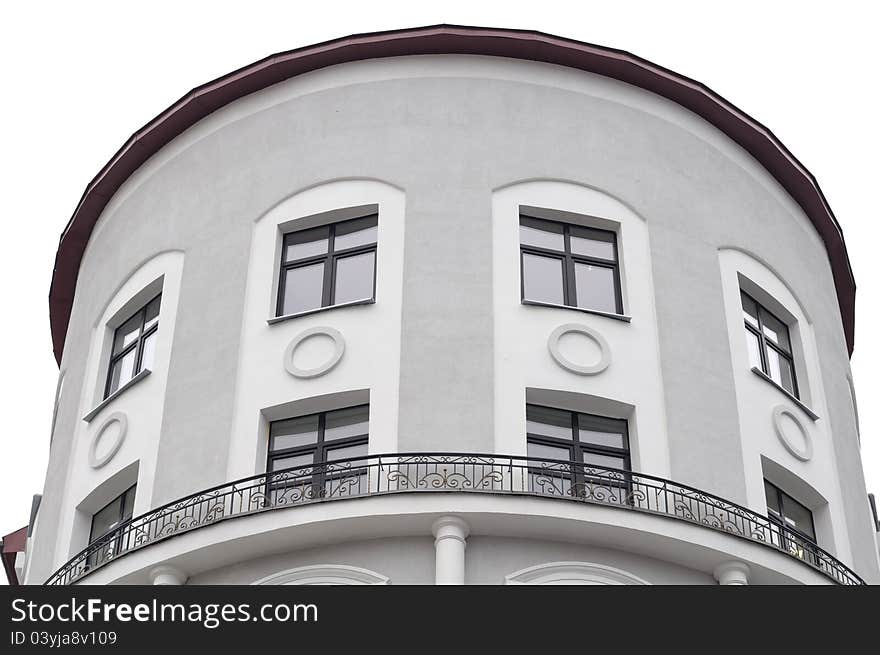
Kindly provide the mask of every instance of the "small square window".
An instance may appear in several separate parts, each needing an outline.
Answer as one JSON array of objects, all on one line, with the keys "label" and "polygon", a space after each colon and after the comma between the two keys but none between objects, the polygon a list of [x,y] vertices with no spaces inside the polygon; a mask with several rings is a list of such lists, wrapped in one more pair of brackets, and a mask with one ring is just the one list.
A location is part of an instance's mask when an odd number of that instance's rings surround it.
[{"label": "small square window", "polygon": [[[531,491],[541,494],[587,494],[592,485],[616,488],[630,485],[630,456],[627,421],[534,405],[526,405],[527,453],[529,460]],[[625,494],[614,496],[625,503]],[[555,463],[542,460],[557,460]]]},{"label": "small square window", "polygon": [[616,234],[611,231],[582,227],[520,215],[520,234],[522,293],[523,300],[578,308],[616,314],[622,313],[622,304]]},{"label": "small square window", "polygon": [[270,423],[266,503],[271,504],[287,504],[327,496],[354,496],[367,491],[369,482],[365,460],[368,453],[369,417],[369,404],[276,421]]},{"label": "small square window", "polygon": [[797,542],[796,536],[800,536],[813,543],[817,542],[812,511],[768,480],[764,480],[764,486],[769,518],[777,524],[795,533],[793,541],[790,534],[785,534],[784,539]]},{"label": "small square window", "polygon": [[331,306],[360,301],[372,301],[375,297],[375,280],[378,225],[377,214],[364,217],[286,234],[283,243],[276,311],[277,316],[291,315]]}]

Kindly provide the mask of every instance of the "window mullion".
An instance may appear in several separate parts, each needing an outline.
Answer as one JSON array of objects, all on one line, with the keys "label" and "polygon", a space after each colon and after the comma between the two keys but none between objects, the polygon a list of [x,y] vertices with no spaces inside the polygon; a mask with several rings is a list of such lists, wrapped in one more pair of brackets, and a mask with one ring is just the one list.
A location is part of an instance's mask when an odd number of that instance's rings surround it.
[{"label": "window mullion", "polygon": [[137,347],[138,342],[134,341],[123,349],[117,354],[111,357],[110,362],[111,369],[113,365]]},{"label": "window mullion", "polygon": [[323,412],[318,415],[318,425],[316,445],[316,449],[318,457],[318,462],[323,463],[326,459],[324,449],[324,441],[326,421],[326,413]]},{"label": "window mullion", "polygon": [[577,306],[577,299],[574,277],[574,261],[571,253],[570,236],[570,229],[568,225],[563,225],[564,249],[564,257],[563,264],[564,270],[563,274],[564,296],[564,304],[568,306]]},{"label": "window mullion", "polygon": [[333,291],[335,276],[335,239],[336,225],[330,225],[329,230],[327,259],[325,264],[322,295],[322,307],[327,307],[332,305],[333,301]]},{"label": "window mullion", "polygon": [[764,334],[763,323],[761,319],[761,311],[759,307],[756,312],[758,324],[757,335],[759,340],[762,371],[769,376],[770,375],[769,368],[769,359],[766,351],[767,349],[767,345],[766,338]]}]

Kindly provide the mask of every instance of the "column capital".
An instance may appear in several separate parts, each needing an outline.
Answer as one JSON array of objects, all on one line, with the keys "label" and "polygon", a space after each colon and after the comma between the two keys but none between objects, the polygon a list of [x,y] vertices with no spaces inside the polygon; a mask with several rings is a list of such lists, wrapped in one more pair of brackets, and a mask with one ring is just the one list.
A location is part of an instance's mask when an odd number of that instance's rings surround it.
[{"label": "column capital", "polygon": [[462,519],[456,516],[442,516],[433,522],[432,527],[432,533],[437,541],[450,538],[464,541],[468,537],[470,530],[469,525]]},{"label": "column capital", "polygon": [[721,564],[716,567],[713,572],[714,576],[720,585],[747,585],[750,572],[750,568],[746,563],[738,561],[729,561]]},{"label": "column capital", "polygon": [[152,585],[184,585],[188,579],[188,575],[180,569],[174,566],[163,564],[150,570],[149,577]]}]

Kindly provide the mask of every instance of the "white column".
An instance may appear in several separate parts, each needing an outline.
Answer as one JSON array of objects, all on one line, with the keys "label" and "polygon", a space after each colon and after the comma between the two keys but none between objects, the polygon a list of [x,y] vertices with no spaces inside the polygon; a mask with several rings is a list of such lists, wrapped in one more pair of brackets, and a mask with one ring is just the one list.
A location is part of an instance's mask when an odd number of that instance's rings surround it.
[{"label": "white column", "polygon": [[149,574],[152,585],[184,585],[189,577],[181,570],[171,565],[161,565],[151,570]]},{"label": "white column", "polygon": [[469,533],[469,525],[463,520],[454,516],[445,516],[436,520],[431,528],[435,539],[435,585],[463,585],[465,580],[465,562],[466,540]]},{"label": "white column", "polygon": [[750,569],[748,565],[742,562],[736,561],[730,561],[721,564],[714,569],[714,576],[720,585],[749,585],[748,578],[750,573]]}]

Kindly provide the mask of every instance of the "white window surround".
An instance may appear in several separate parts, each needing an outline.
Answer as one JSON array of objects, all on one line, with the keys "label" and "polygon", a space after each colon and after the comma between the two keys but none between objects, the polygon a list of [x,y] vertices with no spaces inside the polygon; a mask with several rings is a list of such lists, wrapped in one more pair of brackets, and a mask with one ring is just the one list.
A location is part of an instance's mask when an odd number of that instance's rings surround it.
[{"label": "white window surround", "polygon": [[270,575],[251,583],[253,585],[389,585],[391,581],[388,577],[367,569],[345,565],[310,565],[291,569]]},{"label": "white window surround", "polygon": [[[138,492],[135,499],[134,515],[149,510],[152,497],[154,473],[164,406],[168,366],[170,359],[184,264],[184,252],[176,250],[168,250],[149,257],[134,267],[132,272],[109,296],[102,311],[95,316],[83,376],[83,384],[75,414],[80,417],[91,414],[92,421],[77,420],[74,430],[70,460],[68,464],[56,551],[56,557],[82,547],[87,537],[75,517],[83,502],[121,471],[136,462],[138,466]],[[102,397],[115,327],[160,291],[163,296],[152,372],[104,405]],[[105,418],[114,412],[121,412],[126,416],[128,428],[125,441],[111,459],[102,467],[95,469],[89,465],[89,451],[96,432],[101,429]],[[99,412],[91,413],[99,405]]]},{"label": "white window surround", "polygon": [[835,554],[837,550],[835,543],[834,529],[831,518],[831,513],[828,502],[824,496],[810,484],[774,460],[762,455],[761,464],[763,478],[807,508],[812,514],[817,543],[822,548],[830,553]]},{"label": "white window surround", "polygon": [[[97,375],[95,381],[94,401],[90,404],[91,410],[85,414],[83,421],[91,421],[112,398],[116,397],[143,378],[136,375],[105,398],[104,393],[106,387],[109,365],[115,332],[117,328],[141,309],[153,298],[163,292],[164,283],[164,275],[160,275],[145,285],[139,290],[125,299],[122,305],[115,308],[110,316],[106,316],[109,310],[105,311],[105,315],[95,328],[98,333],[100,353]],[[162,312],[160,307],[159,322],[159,329],[162,329]],[[104,334],[101,338],[102,327]]]},{"label": "white window surround", "polygon": [[[343,207],[311,215],[294,218],[278,224],[274,258],[275,266],[272,286],[273,292],[267,321],[270,325],[291,319],[337,308],[357,305],[370,304],[378,301],[378,282],[376,290],[376,300],[361,300],[336,304],[284,315],[276,315],[279,284],[280,284],[280,263],[285,236],[291,233],[341,222],[375,214],[379,215],[378,221],[383,220],[377,203]],[[382,256],[381,245],[377,240],[376,256],[378,265],[378,258]]]},{"label": "white window surround", "polygon": [[[819,418],[828,415],[813,324],[795,289],[765,262],[752,253],[738,247],[719,248],[719,265],[731,357],[730,363],[735,387],[746,481],[746,506],[766,516],[767,509],[763,482],[765,476],[813,510],[819,545],[845,562],[851,560],[848,536],[841,506],[843,500],[829,422],[821,418],[814,419],[791,397],[752,370],[748,357],[740,293],[743,289],[788,325],[802,403]],[[792,454],[778,434],[774,416],[781,406],[790,412],[786,421],[796,420],[813,447],[807,461]]]},{"label": "white window surround", "polygon": [[[492,248],[495,379],[505,381],[495,387],[495,453],[526,454],[525,423],[526,389],[553,390],[561,394],[581,394],[585,399],[599,400],[629,414],[612,413],[607,415],[630,419],[631,441],[638,446],[632,452],[632,469],[669,478],[669,457],[657,321],[654,297],[648,222],[617,197],[579,182],[548,179],[532,179],[505,185],[493,191],[492,204],[493,223]],[[617,235],[621,291],[626,320],[580,309],[526,304],[521,300],[520,239],[520,213],[583,226],[615,231]],[[572,331],[559,346],[566,360],[587,368],[596,363],[600,355],[609,357],[610,365],[586,377],[558,364],[548,348],[548,339],[560,326],[580,325],[603,337],[591,340]],[[651,426],[651,439],[638,440],[638,425]],[[598,407],[577,405],[576,410],[602,414]],[[600,343],[607,352],[597,353],[596,343]]]},{"label": "white window surround", "polygon": [[[227,479],[239,479],[265,470],[266,425],[277,408],[307,405],[310,399],[357,390],[368,390],[370,402],[370,452],[396,452],[401,318],[402,312],[405,193],[396,186],[374,179],[335,179],[294,192],[254,220],[244,304],[232,431],[227,468]],[[378,213],[375,303],[340,305],[288,317],[274,318],[283,234],[359,216],[367,213]],[[290,344],[305,333],[317,328],[337,335],[344,344],[344,353],[335,365],[309,377],[292,375],[285,355]],[[325,360],[327,339],[310,339],[296,350],[296,367],[311,370]]]},{"label": "white window surround", "polygon": [[[135,461],[115,473],[92,491],[88,496],[84,498],[77,504],[73,529],[73,536],[69,545],[69,557],[73,556],[87,546],[93,517],[97,512],[134,485],[138,483],[139,477],[139,462]],[[135,507],[137,507],[140,487],[135,493]],[[135,512],[135,516],[139,513]]]},{"label": "white window surround", "polygon": [[567,561],[542,564],[522,569],[505,577],[505,584],[510,585],[647,585],[651,583],[624,570],[596,563]]}]

